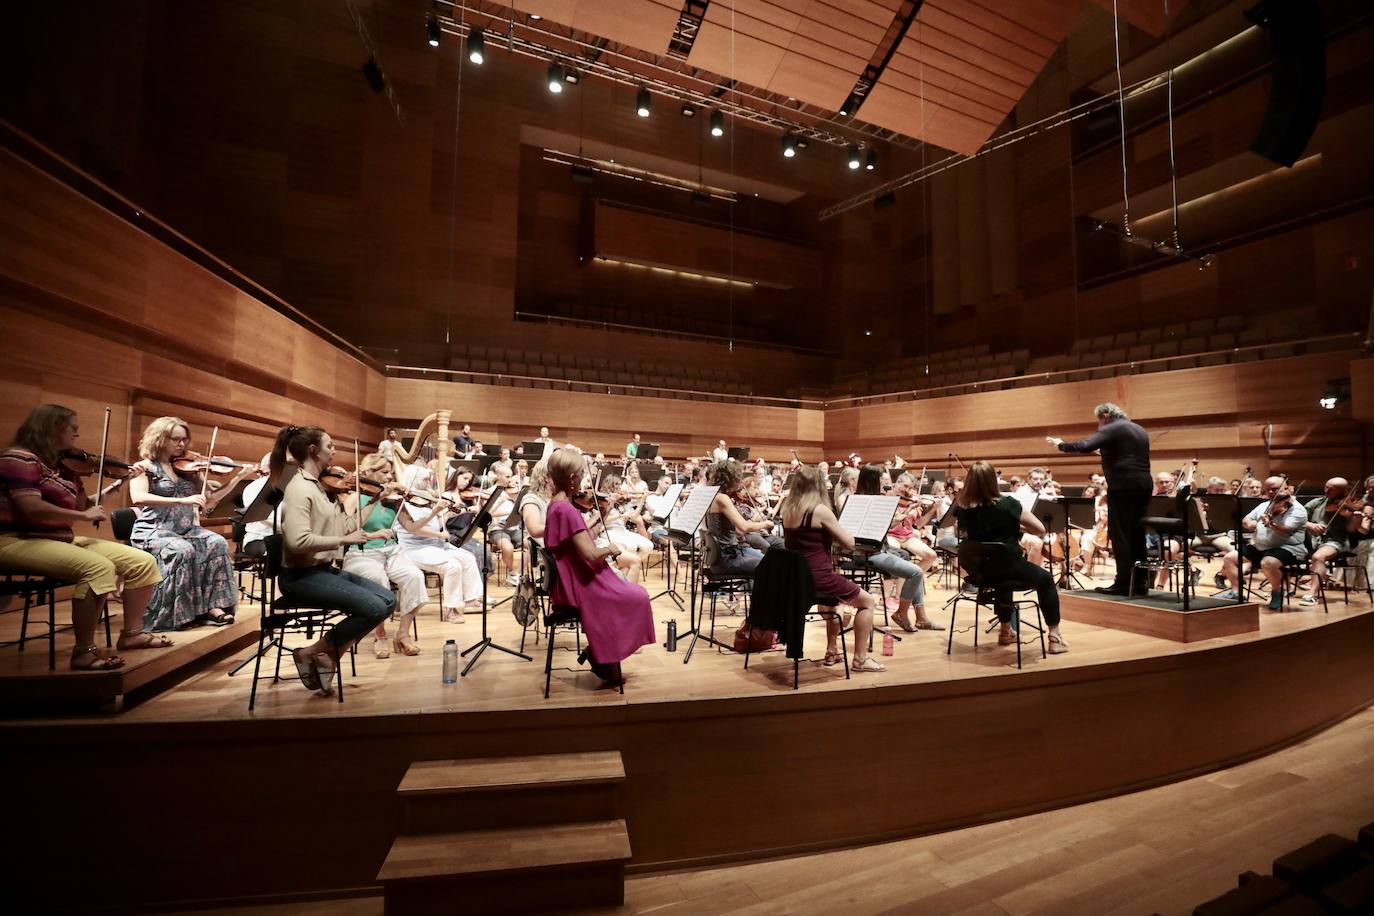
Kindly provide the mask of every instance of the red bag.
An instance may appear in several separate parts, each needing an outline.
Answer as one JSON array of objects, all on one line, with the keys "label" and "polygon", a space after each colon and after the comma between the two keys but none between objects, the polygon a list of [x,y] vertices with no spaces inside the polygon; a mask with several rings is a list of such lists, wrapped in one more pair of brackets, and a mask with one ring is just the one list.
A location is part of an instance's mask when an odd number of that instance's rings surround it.
[{"label": "red bag", "polygon": [[755,626],[751,627],[747,621],[735,632],[734,643],[734,651],[740,654],[765,652],[773,648],[777,643],[777,635],[776,631]]}]

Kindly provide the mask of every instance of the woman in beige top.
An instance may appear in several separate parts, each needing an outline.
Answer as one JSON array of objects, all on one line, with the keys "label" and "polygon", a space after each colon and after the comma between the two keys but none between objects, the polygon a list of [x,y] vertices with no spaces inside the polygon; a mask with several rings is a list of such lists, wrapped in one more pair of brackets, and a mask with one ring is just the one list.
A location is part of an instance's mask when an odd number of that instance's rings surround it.
[{"label": "woman in beige top", "polygon": [[280,431],[270,458],[271,480],[279,481],[289,453],[301,470],[286,485],[280,511],[283,546],[282,570],[278,580],[283,596],[300,606],[328,608],[346,614],[346,619],[324,634],[313,645],[292,651],[301,682],[309,689],[329,693],[343,651],[391,616],[397,601],[392,591],[362,577],[334,567],[345,546],[393,537],[390,529],[368,532],[360,527],[371,513],[375,502],[362,511],[362,519],[350,512],[320,484],[320,473],[329,467],[336,449],[329,435],[320,427],[286,427]]}]

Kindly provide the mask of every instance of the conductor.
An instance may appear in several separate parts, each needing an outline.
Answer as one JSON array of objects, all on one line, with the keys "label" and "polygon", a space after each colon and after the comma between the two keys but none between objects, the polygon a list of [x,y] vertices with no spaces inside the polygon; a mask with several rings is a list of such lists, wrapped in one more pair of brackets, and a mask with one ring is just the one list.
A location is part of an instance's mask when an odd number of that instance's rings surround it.
[{"label": "conductor", "polygon": [[[1136,561],[1145,560],[1145,535],[1143,520],[1149,505],[1152,488],[1148,431],[1130,419],[1118,405],[1108,402],[1097,406],[1094,411],[1099,428],[1091,437],[1077,442],[1068,442],[1053,436],[1047,437],[1048,443],[1063,452],[1076,453],[1100,452],[1102,467],[1107,483],[1107,510],[1108,534],[1115,555],[1116,572],[1113,584],[1095,589],[1100,593],[1128,595]],[[1148,572],[1136,572],[1136,592],[1148,595]]]}]

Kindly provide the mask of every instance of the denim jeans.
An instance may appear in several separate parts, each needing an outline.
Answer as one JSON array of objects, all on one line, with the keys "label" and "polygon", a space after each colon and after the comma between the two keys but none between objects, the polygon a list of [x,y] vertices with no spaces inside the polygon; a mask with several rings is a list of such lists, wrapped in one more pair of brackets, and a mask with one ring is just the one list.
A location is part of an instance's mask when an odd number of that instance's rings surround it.
[{"label": "denim jeans", "polygon": [[307,607],[316,606],[344,613],[348,617],[325,635],[325,639],[337,647],[344,647],[360,638],[389,618],[397,601],[392,591],[355,574],[339,571],[328,565],[317,565],[312,567],[282,569],[279,580],[282,594],[296,604]]},{"label": "denim jeans", "polygon": [[755,548],[744,546],[722,546],[719,562],[712,567],[712,573],[735,573],[748,574],[753,573],[763,558],[763,552]]},{"label": "denim jeans", "polygon": [[899,599],[918,606],[924,606],[925,578],[923,570],[915,564],[890,552],[880,552],[865,558],[868,565],[890,578],[903,579]]}]

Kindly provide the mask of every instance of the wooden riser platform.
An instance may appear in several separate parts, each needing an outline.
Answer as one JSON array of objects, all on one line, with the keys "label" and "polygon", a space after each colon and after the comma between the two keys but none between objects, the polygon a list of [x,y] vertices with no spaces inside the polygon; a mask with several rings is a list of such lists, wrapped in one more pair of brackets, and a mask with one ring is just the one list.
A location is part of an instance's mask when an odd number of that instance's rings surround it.
[{"label": "wooden riser platform", "polygon": [[1222,602],[1215,599],[1193,598],[1186,613],[1173,595],[1156,591],[1145,597],[1128,598],[1078,590],[1060,592],[1061,615],[1064,620],[1185,643],[1260,631],[1260,606],[1255,603]]}]

